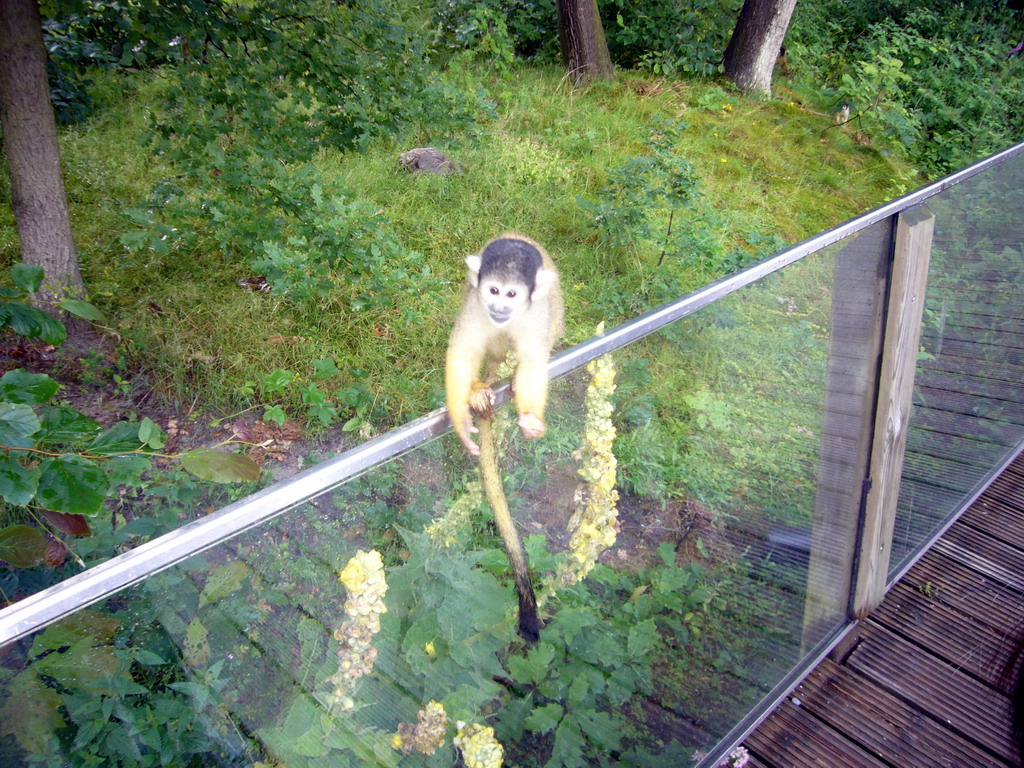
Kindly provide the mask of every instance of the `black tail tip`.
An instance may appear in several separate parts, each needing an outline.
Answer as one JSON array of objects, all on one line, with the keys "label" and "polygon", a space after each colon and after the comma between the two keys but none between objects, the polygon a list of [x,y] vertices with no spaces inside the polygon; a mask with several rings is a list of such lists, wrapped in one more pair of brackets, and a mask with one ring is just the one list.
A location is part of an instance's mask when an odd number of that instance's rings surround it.
[{"label": "black tail tip", "polygon": [[531,617],[520,617],[518,634],[527,642],[534,645],[539,639],[539,633],[540,629],[539,622],[535,616]]}]

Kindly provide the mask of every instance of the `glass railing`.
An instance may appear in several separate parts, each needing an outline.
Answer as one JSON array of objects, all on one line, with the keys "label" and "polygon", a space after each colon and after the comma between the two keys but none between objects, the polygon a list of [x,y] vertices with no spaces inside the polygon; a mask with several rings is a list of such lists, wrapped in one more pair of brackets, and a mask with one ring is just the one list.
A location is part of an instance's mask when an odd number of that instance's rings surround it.
[{"label": "glass railing", "polygon": [[928,200],[927,206],[935,215],[935,231],[910,434],[893,543],[892,572],[896,575],[969,498],[981,488],[994,469],[1001,467],[1024,438],[1024,156],[1016,155],[989,172],[974,176]]},{"label": "glass railing", "polygon": [[[956,187],[948,181],[884,207],[559,355],[553,362],[548,435],[535,442],[520,441],[508,404],[497,413],[505,490],[528,554],[543,626],[536,645],[517,636],[515,587],[474,467],[437,412],[0,611],[0,765],[338,766],[493,765],[499,745],[507,766],[716,765],[749,728],[849,628],[878,386],[895,216],[924,201],[937,218],[922,345],[890,570],[900,568],[1022,441],[1024,311],[1013,287],[1022,268],[1020,148],[972,169]],[[601,393],[614,374],[615,394]]]}]

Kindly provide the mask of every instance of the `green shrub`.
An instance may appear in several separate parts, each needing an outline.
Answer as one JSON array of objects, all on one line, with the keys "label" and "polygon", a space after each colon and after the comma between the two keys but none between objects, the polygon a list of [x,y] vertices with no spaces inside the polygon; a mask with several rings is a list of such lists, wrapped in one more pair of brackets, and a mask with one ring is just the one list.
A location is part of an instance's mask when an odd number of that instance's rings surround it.
[{"label": "green shrub", "polygon": [[426,289],[414,274],[420,269],[418,254],[404,252],[386,229],[386,221],[366,205],[344,200],[337,191],[326,192],[313,160],[319,148],[365,148],[373,138],[416,134],[428,139],[456,128],[466,133],[473,121],[472,103],[436,76],[426,61],[423,42],[402,24],[392,3],[367,0],[356,7],[307,0],[296,5],[267,1],[229,8],[233,15],[221,17],[220,39],[205,48],[203,56],[183,57],[170,74],[165,109],[156,114],[150,147],[171,162],[176,175],[155,187],[150,200],[128,213],[140,228],[121,238],[131,249],[151,248],[159,252],[203,242],[264,272],[276,290],[301,301],[321,295],[331,270],[345,281],[365,284],[353,307],[389,298],[374,298],[383,284],[393,282],[413,291]]},{"label": "green shrub", "polygon": [[554,0],[445,0],[437,4],[434,20],[439,32],[443,46],[451,50],[476,50],[486,54],[491,40],[498,41],[503,56],[505,36],[513,40],[515,53],[525,59],[540,59],[552,61],[558,58],[556,11]]},{"label": "green shrub", "polygon": [[711,75],[719,72],[724,51],[739,12],[740,4],[737,0],[700,0],[683,4],[662,0],[644,0],[637,2],[622,0],[606,0],[599,5],[610,52],[617,65],[627,67],[640,67],[669,77],[682,74]]},{"label": "green shrub", "polygon": [[1010,48],[1024,36],[1024,16],[1000,4],[975,1],[924,7],[906,0],[877,0],[854,4],[830,0],[813,0],[798,9],[786,44],[788,62],[802,81],[823,91],[835,109],[842,103],[850,103],[855,126],[862,126],[885,137],[891,146],[901,148],[915,161],[935,173],[949,172],[1024,138],[1024,91],[1018,86],[1024,70],[1024,56],[1007,57]]}]

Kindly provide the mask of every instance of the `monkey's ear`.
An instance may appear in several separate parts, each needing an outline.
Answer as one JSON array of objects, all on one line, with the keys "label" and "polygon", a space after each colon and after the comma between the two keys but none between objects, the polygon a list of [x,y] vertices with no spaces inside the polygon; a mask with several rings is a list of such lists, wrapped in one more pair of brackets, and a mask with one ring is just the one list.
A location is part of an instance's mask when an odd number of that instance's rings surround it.
[{"label": "monkey's ear", "polygon": [[531,294],[531,300],[535,301],[540,300],[546,297],[557,280],[557,273],[553,270],[542,268],[537,271],[535,278],[535,286]]},{"label": "monkey's ear", "polygon": [[471,283],[474,287],[477,287],[479,282],[479,273],[481,265],[481,256],[474,254],[466,257],[465,262],[468,269],[469,278]]}]

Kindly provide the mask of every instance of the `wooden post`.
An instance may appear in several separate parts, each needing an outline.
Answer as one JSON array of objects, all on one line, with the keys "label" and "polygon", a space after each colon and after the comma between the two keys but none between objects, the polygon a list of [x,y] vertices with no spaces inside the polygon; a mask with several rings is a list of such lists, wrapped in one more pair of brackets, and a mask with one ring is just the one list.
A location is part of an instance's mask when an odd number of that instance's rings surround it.
[{"label": "wooden post", "polygon": [[887,219],[845,241],[834,263],[829,347],[822,425],[820,431],[816,495],[801,646],[807,652],[848,615],[857,545],[858,519],[871,444],[892,240],[892,223]]},{"label": "wooden post", "polygon": [[904,456],[907,438],[934,226],[934,215],[924,207],[917,207],[904,212],[898,218],[880,379],[860,550],[860,558],[854,597],[854,615],[861,620],[881,602],[885,591]]}]

